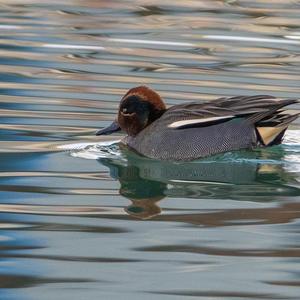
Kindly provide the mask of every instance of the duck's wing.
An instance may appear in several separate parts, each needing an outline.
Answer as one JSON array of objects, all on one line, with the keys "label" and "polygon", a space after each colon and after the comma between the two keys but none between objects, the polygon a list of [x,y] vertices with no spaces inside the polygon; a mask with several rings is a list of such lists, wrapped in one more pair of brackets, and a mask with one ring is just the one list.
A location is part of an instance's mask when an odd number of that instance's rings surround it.
[{"label": "duck's wing", "polygon": [[298,99],[281,99],[265,95],[258,95],[256,96],[239,96],[226,98],[225,97],[206,103],[199,104],[193,102],[174,106],[168,109],[162,118],[167,127],[174,129],[192,128],[209,126],[229,121],[235,118],[239,118],[243,117],[253,124],[266,127],[270,126],[275,127],[284,125],[288,125],[292,121],[297,118],[299,113],[293,114],[286,113],[281,109],[284,107],[298,102]]}]

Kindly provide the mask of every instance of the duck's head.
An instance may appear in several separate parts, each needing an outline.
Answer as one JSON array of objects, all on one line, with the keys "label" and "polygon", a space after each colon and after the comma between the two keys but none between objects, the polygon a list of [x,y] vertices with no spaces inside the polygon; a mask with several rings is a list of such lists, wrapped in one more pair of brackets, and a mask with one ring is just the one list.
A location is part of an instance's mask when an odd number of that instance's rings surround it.
[{"label": "duck's head", "polygon": [[105,135],[122,130],[130,136],[135,136],[146,127],[161,116],[166,110],[166,106],[157,92],[145,86],[139,86],[129,90],[123,97],[120,102],[118,114],[117,119],[109,126],[96,132],[96,135]]}]

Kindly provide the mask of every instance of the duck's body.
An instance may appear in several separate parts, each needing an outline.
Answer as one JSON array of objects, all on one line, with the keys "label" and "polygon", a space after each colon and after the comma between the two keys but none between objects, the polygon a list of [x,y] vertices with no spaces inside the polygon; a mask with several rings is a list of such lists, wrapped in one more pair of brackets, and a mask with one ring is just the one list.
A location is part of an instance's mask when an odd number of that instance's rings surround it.
[{"label": "duck's body", "polygon": [[96,134],[107,134],[121,129],[129,134],[121,141],[139,153],[150,158],[175,161],[196,159],[224,152],[242,149],[252,149],[259,146],[271,146],[281,142],[285,131],[290,123],[297,118],[298,114],[290,114],[280,110],[285,106],[295,103],[297,99],[278,99],[271,96],[261,96],[221,98],[207,103],[189,103],[172,106],[167,110],[158,94],[145,86],[132,89],[123,97],[120,106],[117,120],[108,128],[101,130]]},{"label": "duck's body", "polygon": [[218,153],[247,148],[252,148],[256,146],[256,140],[254,128],[243,119],[239,119],[211,126],[206,127],[179,129],[180,130],[173,129],[166,126],[161,126],[161,122],[154,122],[146,128],[140,133],[134,137],[127,136],[122,142],[143,155],[151,158],[167,160],[190,160],[208,156]]}]

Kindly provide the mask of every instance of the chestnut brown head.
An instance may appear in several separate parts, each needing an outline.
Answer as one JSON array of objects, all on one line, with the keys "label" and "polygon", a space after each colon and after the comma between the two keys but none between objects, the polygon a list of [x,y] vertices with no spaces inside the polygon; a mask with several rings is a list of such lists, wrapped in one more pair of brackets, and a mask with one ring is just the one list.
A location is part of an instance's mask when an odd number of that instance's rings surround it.
[{"label": "chestnut brown head", "polygon": [[139,86],[129,90],[122,99],[120,104],[119,109],[117,120],[113,122],[110,126],[97,132],[97,135],[109,134],[121,129],[126,132],[130,136],[135,136],[146,127],[161,116],[165,112],[166,108],[165,105],[160,97],[156,92],[149,88],[145,86]]}]

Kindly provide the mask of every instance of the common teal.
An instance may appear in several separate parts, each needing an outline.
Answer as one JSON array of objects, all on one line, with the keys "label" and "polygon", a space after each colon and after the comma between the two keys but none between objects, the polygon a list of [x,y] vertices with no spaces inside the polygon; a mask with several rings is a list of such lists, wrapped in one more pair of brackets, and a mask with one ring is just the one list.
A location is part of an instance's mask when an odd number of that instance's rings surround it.
[{"label": "common teal", "polygon": [[266,95],[223,97],[207,103],[199,103],[191,102],[173,106],[167,109],[159,94],[144,85],[129,90],[121,100],[117,119],[108,127],[97,131],[97,135],[110,134],[121,130],[128,134],[121,142],[144,156],[156,159],[164,160],[183,161],[196,159],[224,152],[242,149],[250,149],[280,144],[288,125],[297,118],[300,113],[290,113],[281,109],[285,106],[296,103],[299,99],[280,99]]}]

